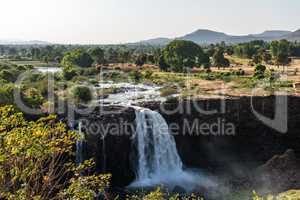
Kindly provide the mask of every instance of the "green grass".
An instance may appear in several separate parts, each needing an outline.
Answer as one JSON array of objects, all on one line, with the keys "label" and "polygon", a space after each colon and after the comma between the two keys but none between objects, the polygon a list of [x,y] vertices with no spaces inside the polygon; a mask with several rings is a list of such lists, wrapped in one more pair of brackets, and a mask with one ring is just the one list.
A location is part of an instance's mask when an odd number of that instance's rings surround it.
[{"label": "green grass", "polygon": [[5,64],[22,65],[31,65],[35,67],[58,67],[59,65],[59,63],[53,62],[45,63],[47,62],[37,61],[26,61],[28,60],[18,61],[6,59],[0,59],[0,64]]}]

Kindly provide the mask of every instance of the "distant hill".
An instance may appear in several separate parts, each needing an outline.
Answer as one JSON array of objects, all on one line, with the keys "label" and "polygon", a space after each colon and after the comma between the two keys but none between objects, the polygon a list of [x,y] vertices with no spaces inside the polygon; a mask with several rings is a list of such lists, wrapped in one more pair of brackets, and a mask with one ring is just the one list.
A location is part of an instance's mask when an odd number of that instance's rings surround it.
[{"label": "distant hill", "polygon": [[279,38],[287,35],[293,33],[290,31],[286,31],[276,30],[272,30],[270,31],[266,31],[260,34],[253,34],[252,36],[256,37],[267,38]]},{"label": "distant hill", "polygon": [[166,38],[153,38],[155,39],[146,40],[138,42],[142,44],[155,45],[167,45],[170,41],[171,43],[172,39]]},{"label": "distant hill", "polygon": [[176,38],[179,39],[184,40],[188,40],[192,41],[196,43],[218,43],[224,41],[226,41],[230,36],[225,34],[225,33],[208,30],[204,29],[201,29],[186,35],[182,37]]},{"label": "distant hill", "polygon": [[47,45],[51,44],[51,43],[44,41],[34,40],[30,41],[16,40],[0,40],[0,45]]},{"label": "distant hill", "polygon": [[286,36],[286,39],[293,41],[300,41],[300,29],[296,31],[291,33],[290,34]]},{"label": "distant hill", "polygon": [[175,39],[186,40],[192,41],[199,44],[212,44],[219,43],[223,41],[227,43],[238,43],[249,42],[255,40],[260,40],[269,41],[283,39],[295,40],[299,40],[300,42],[300,28],[299,30],[295,32],[280,30],[269,30],[259,34],[252,34],[240,36],[229,35],[225,33],[204,29],[199,29],[199,30],[177,38],[159,38],[147,40],[135,43],[136,44],[140,44],[159,45],[163,46]]}]

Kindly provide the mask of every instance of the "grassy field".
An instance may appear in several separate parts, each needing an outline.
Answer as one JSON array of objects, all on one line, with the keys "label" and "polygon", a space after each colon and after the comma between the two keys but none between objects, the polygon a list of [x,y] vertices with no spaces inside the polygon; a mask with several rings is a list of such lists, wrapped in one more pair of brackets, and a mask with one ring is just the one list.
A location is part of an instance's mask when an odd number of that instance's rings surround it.
[{"label": "grassy field", "polygon": [[[141,80],[146,83],[153,83],[168,87],[163,91],[165,94],[174,92],[172,85],[178,88],[181,98],[191,97],[194,98],[217,98],[227,96],[250,96],[254,94],[262,96],[270,95],[279,90],[284,90],[291,94],[300,95],[300,88],[293,88],[293,83],[300,82],[300,59],[293,59],[293,62],[285,68],[284,73],[282,67],[272,66],[268,65],[265,73],[270,74],[271,69],[279,75],[279,79],[274,83],[270,83],[267,78],[264,80],[255,80],[253,77],[255,67],[249,65],[249,59],[243,59],[235,57],[228,57],[231,61],[233,63],[231,67],[223,69],[224,68],[219,69],[215,67],[211,67],[211,73],[208,73],[203,69],[194,68],[190,74],[168,72],[163,72],[159,71],[158,67],[153,65],[145,65],[139,70],[142,74],[146,74],[147,71],[151,71],[151,78]],[[131,64],[113,64],[107,68],[129,72],[132,70],[137,70],[135,66]],[[245,74],[239,75],[236,73],[242,70]]]},{"label": "grassy field", "polygon": [[55,67],[59,66],[59,63],[51,62],[48,63],[40,61],[16,61],[5,59],[0,59],[0,64],[6,64],[23,65],[31,65],[35,67]]}]

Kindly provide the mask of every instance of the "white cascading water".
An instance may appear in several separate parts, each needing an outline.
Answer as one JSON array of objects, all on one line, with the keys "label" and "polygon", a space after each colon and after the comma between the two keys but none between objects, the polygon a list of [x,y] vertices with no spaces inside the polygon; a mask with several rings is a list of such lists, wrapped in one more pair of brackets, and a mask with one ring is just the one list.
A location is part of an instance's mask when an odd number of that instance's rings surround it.
[{"label": "white cascading water", "polygon": [[134,187],[149,186],[154,186],[159,184],[163,184],[169,186],[181,185],[182,181],[188,181],[191,177],[185,176],[187,175],[183,170],[183,164],[178,154],[174,137],[170,134],[168,126],[164,118],[157,112],[148,109],[140,108],[136,110],[136,141],[138,157],[137,176],[136,181],[130,185]]},{"label": "white cascading water", "polygon": [[128,187],[151,187],[159,185],[163,185],[170,188],[174,188],[176,186],[180,186],[188,192],[190,192],[196,187],[202,184],[209,186],[215,185],[211,180],[206,178],[199,173],[199,171],[187,170],[189,171],[183,170],[183,164],[177,150],[175,140],[172,134],[170,133],[168,125],[160,113],[145,108],[135,107],[136,112],[136,142],[138,158],[138,165],[136,171],[136,180]]}]

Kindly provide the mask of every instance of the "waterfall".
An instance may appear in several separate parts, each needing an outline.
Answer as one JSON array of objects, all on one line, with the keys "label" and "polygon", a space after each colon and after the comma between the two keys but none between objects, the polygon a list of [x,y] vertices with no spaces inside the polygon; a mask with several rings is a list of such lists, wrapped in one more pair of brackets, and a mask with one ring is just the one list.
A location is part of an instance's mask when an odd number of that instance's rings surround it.
[{"label": "waterfall", "polygon": [[78,138],[76,142],[76,164],[79,165],[84,161],[83,154],[83,146],[84,134],[82,132],[82,126],[81,122],[79,122],[78,127]]},{"label": "waterfall", "polygon": [[157,184],[165,183],[169,183],[170,179],[174,179],[176,175],[184,173],[182,169],[183,165],[181,160],[178,154],[174,137],[170,134],[168,126],[164,118],[157,112],[147,109],[140,108],[136,110],[136,136],[137,158],[136,181],[131,185],[136,186],[149,186]]}]

